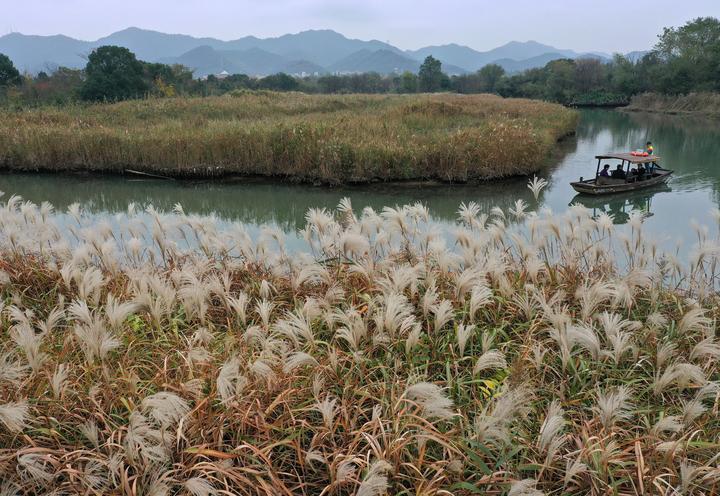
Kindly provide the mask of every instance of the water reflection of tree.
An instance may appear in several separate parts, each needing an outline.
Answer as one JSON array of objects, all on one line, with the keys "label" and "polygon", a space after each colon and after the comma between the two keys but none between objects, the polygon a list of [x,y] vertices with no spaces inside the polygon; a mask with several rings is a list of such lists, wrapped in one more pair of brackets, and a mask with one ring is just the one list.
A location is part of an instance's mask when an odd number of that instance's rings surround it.
[{"label": "water reflection of tree", "polygon": [[202,215],[213,214],[223,220],[258,224],[273,223],[287,231],[303,227],[305,214],[309,208],[323,208],[334,209],[343,197],[350,197],[354,207],[359,211],[367,205],[379,211],[384,207],[420,202],[428,206],[433,216],[439,220],[455,221],[460,203],[474,201],[487,213],[496,205],[506,210],[514,205],[515,199],[521,199],[532,206],[536,202],[526,186],[528,178],[517,178],[476,185],[375,185],[335,188],[277,183],[240,181],[229,183],[212,182],[196,183],[156,180],[135,180],[114,176],[74,176],[37,174],[2,176],[3,188],[9,194],[16,194],[36,203],[48,200],[59,210],[66,210],[70,204],[77,202],[90,212],[124,213],[131,202],[143,207],[150,205],[161,211],[170,211],[179,202],[187,213]]}]

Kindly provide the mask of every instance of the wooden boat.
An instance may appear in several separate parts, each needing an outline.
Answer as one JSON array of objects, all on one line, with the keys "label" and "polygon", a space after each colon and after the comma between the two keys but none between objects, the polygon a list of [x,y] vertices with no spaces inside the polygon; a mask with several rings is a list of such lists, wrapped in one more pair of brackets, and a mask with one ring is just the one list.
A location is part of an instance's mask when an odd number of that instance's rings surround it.
[{"label": "wooden boat", "polygon": [[[674,172],[659,166],[660,157],[654,155],[644,156],[638,156],[628,153],[616,153],[607,155],[595,156],[598,161],[595,178],[586,180],[581,177],[579,181],[569,183],[578,192],[584,194],[597,195],[617,193],[642,189],[665,183]],[[608,163],[613,160],[620,160],[619,164],[615,162],[615,167],[610,163],[610,171],[616,170],[617,165],[621,165],[625,174],[624,178],[600,176],[600,169],[604,161]],[[631,173],[631,165],[642,165],[646,168],[646,173],[639,175]]]}]

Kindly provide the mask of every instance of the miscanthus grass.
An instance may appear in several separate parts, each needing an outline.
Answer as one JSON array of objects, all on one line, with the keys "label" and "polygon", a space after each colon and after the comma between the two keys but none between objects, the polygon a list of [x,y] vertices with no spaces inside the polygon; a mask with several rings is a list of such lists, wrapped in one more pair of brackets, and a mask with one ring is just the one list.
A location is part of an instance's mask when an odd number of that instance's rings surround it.
[{"label": "miscanthus grass", "polygon": [[0,110],[0,166],[9,170],[81,171],[123,172],[128,169],[179,177],[203,177],[229,174],[285,177],[292,180],[337,183],[422,179],[462,181],[530,174],[540,168],[560,138],[574,131],[578,114],[555,104],[521,99],[505,99],[490,95],[307,95],[296,93],[243,92],[233,96],[147,100],[98,105],[54,107],[20,111]]},{"label": "miscanthus grass", "polygon": [[519,202],[512,209],[483,214],[475,204],[461,205],[453,234],[437,233],[428,222],[430,214],[421,204],[357,212],[346,199],[335,211],[309,210],[304,231],[308,251],[288,253],[280,232],[267,230],[254,240],[239,227],[218,228],[213,220],[185,214],[180,206],[171,214],[133,209],[113,225],[88,219],[75,204],[61,220],[48,204],[37,206],[13,196],[0,207],[0,479],[3,494],[363,494],[579,494],[716,494],[720,483],[718,404],[717,276],[718,237],[703,229],[687,265],[659,251],[645,235],[639,216],[622,232],[578,206],[558,215]]}]

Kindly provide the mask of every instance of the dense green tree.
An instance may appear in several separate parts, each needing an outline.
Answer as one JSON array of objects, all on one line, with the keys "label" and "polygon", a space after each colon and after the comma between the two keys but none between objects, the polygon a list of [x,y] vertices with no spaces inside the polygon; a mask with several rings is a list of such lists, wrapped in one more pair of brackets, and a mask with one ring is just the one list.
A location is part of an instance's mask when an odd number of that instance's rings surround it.
[{"label": "dense green tree", "polygon": [[296,91],[299,87],[299,83],[297,79],[285,73],[279,73],[273,75],[267,76],[261,79],[258,84],[258,87],[262,89],[267,89],[277,91]]},{"label": "dense green tree", "polygon": [[663,90],[672,93],[682,93],[693,90],[720,90],[720,20],[710,17],[696,19],[678,28],[665,28],[654,50],[665,63],[666,72],[663,76]]},{"label": "dense green tree", "polygon": [[418,76],[410,71],[406,71],[401,75],[400,86],[400,93],[416,93],[418,90]]},{"label": "dense green tree", "polygon": [[426,57],[423,63],[420,67],[418,77],[420,91],[427,92],[436,92],[441,90],[443,85],[443,75],[441,62],[430,55]]},{"label": "dense green tree", "polygon": [[136,59],[135,55],[126,48],[114,46],[103,46],[96,49],[90,54],[85,70],[86,79],[80,91],[81,99],[95,101],[116,101],[140,97],[144,95],[149,89],[145,76],[145,69],[142,63]]},{"label": "dense green tree", "polygon": [[1,53],[0,54],[0,87],[5,86],[11,86],[20,85],[22,82],[22,78],[20,74],[9,57]]},{"label": "dense green tree", "polygon": [[481,92],[493,93],[497,91],[498,86],[500,82],[505,75],[505,69],[501,66],[497,64],[488,64],[481,68],[477,73],[479,80]]}]

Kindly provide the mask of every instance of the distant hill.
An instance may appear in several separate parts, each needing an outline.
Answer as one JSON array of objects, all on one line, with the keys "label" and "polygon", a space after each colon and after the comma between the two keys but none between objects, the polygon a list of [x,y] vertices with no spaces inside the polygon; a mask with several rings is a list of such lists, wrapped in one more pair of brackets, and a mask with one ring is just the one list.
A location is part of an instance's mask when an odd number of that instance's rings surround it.
[{"label": "distant hill", "polygon": [[0,53],[7,54],[21,72],[29,72],[36,73],[40,71],[53,70],[59,66],[76,67],[83,67],[86,63],[86,58],[92,48],[89,42],[77,40],[62,35],[48,36],[23,35],[18,33],[11,33],[0,38]]},{"label": "distant hill", "polygon": [[223,71],[233,74],[264,75],[282,72],[293,74],[300,74],[304,72],[309,74],[327,72],[324,68],[308,61],[300,60],[292,60],[280,55],[274,54],[258,48],[252,48],[245,50],[217,50],[210,46],[202,46],[191,50],[177,57],[160,58],[161,62],[169,64],[181,64],[194,70],[195,77],[206,76],[210,74],[217,74]]},{"label": "distant hill", "polygon": [[455,44],[425,47],[418,50],[406,52],[419,59],[432,55],[445,63],[452,64],[473,72],[488,64],[503,60],[523,61],[532,59],[549,54],[554,54],[559,58],[575,58],[578,54],[570,50],[559,50],[553,47],[532,41],[526,42],[511,42],[489,51],[481,52],[468,47]]},{"label": "distant hill", "polygon": [[[6,53],[21,71],[33,73],[62,66],[80,68],[85,65],[88,54],[96,47],[109,44],[127,47],[141,59],[151,62],[179,63],[195,69],[195,75],[200,76],[225,71],[259,76],[280,72],[293,74],[339,72],[355,73],[372,71],[386,74],[398,71],[417,71],[424,57],[432,55],[441,61],[445,72],[452,75],[473,72],[490,63],[500,63],[509,73],[542,66],[548,61],[560,58],[576,58],[585,56],[610,57],[602,53],[582,54],[569,50],[559,49],[533,41],[521,42],[514,41],[485,52],[455,44],[424,47],[417,50],[403,51],[387,43],[376,40],[367,41],[348,38],[332,30],[313,30],[264,39],[250,36],[228,41],[211,38],[198,38],[181,34],[171,34],[131,27],[94,41],[84,41],[62,36],[33,36],[13,33],[0,37],[0,53]],[[639,57],[646,52],[632,52],[633,57]]]}]

